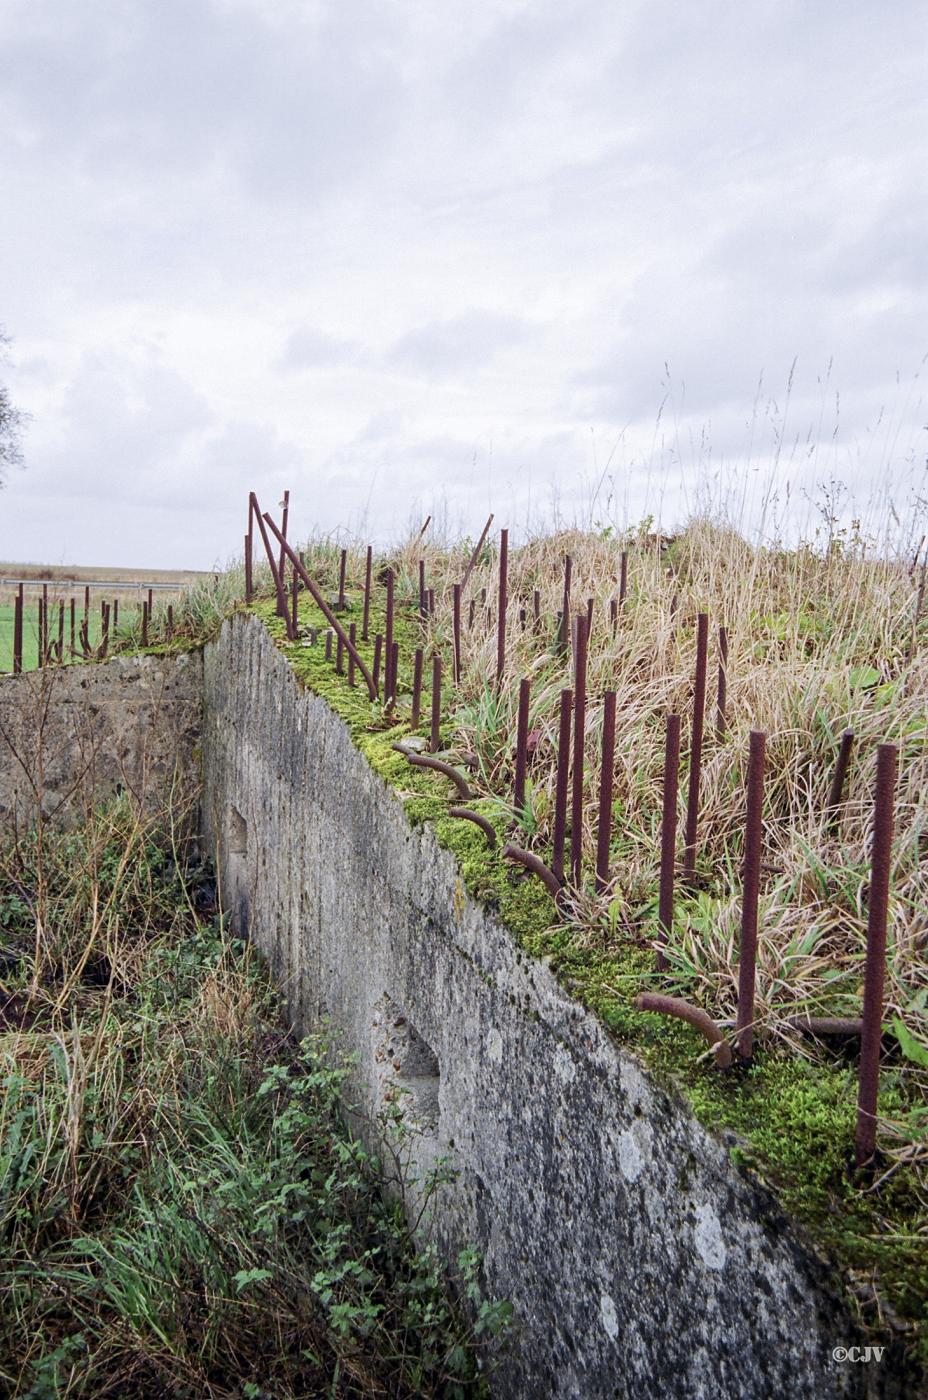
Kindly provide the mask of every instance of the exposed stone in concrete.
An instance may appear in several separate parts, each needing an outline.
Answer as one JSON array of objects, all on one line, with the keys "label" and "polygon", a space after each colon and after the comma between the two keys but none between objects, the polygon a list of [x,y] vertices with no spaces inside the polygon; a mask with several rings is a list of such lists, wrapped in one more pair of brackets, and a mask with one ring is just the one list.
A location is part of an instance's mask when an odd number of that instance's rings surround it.
[{"label": "exposed stone in concrete", "polygon": [[126,790],[152,811],[171,796],[195,795],[199,776],[194,756],[200,733],[202,702],[202,657],[198,654],[118,657],[102,664],[55,667],[0,679],[0,823],[30,823],[40,804],[45,817],[69,821],[94,798]]},{"label": "exposed stone in concrete", "polygon": [[205,655],[204,821],[219,853],[225,898],[270,960],[297,1027],[307,1030],[327,1019],[357,1058],[353,1086],[357,1101],[373,1120],[384,1099],[386,1046],[397,1047],[397,1084],[402,1083],[405,1051],[391,1037],[403,1018],[434,1059],[422,1056],[438,1101],[415,1141],[422,1170],[447,1153],[460,1172],[455,1185],[439,1196],[433,1225],[447,1260],[468,1243],[483,1251],[486,1292],[513,1300],[521,1330],[493,1386],[502,1397],[758,1397],[858,1397],[907,1393],[893,1354],[867,1366],[834,1361],[833,1349],[863,1343],[828,1268],[760,1183],[730,1161],[727,1150],[566,994],[543,964],[526,957],[494,918],[463,896],[454,861],[429,831],[410,828],[400,802],[356,751],[343,724],[323,701],[302,691],[259,621],[238,617]]}]

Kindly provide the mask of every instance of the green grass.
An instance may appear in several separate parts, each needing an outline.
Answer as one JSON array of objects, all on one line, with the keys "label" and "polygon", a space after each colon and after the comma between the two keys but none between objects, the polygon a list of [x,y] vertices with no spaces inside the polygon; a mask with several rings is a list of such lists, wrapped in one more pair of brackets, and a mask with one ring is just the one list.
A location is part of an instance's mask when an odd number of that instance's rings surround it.
[{"label": "green grass", "polygon": [[[267,970],[251,949],[230,936],[213,908],[215,893],[208,870],[186,869],[169,835],[141,825],[123,799],[78,831],[11,836],[0,847],[0,943],[4,955],[0,1029],[0,1392],[27,1400],[234,1396],[249,1400],[297,1400],[310,1395],[478,1396],[485,1393],[474,1344],[504,1328],[509,1307],[479,1297],[477,1256],[465,1250],[458,1259],[458,1284],[471,1301],[475,1322],[468,1324],[450,1296],[432,1246],[414,1238],[401,1207],[385,1188],[384,1168],[346,1127],[342,1112],[346,1076],[334,1047],[318,1036],[298,1046],[286,1032]],[[397,1107],[381,1125],[395,1163],[407,1161],[407,1131]],[[442,1187],[442,1172],[421,1185],[427,1198]]]}]

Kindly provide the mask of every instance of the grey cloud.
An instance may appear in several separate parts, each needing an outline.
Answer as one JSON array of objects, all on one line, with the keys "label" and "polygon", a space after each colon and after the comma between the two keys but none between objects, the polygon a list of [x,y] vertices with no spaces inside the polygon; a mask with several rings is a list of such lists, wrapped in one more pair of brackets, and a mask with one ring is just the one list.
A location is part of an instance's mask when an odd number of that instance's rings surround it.
[{"label": "grey cloud", "polygon": [[302,326],[290,332],[276,365],[285,370],[300,370],[332,367],[355,359],[359,349],[353,342],[328,335],[312,326]]},{"label": "grey cloud", "polygon": [[455,317],[429,322],[408,332],[395,343],[385,357],[387,364],[436,377],[471,373],[484,367],[496,353],[517,344],[528,336],[530,329],[527,323],[515,317],[490,311],[471,310]]}]

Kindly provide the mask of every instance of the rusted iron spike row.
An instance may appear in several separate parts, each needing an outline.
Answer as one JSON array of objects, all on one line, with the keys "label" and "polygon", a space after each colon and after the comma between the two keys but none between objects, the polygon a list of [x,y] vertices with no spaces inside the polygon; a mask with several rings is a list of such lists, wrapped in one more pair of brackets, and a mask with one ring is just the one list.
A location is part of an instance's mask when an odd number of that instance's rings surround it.
[{"label": "rusted iron spike row", "polygon": [[440,748],[441,692],[442,668],[441,657],[437,654],[433,657],[432,666],[430,746],[431,753],[436,753]]},{"label": "rusted iron spike row", "polygon": [[419,578],[419,609],[421,618],[425,619],[427,615],[428,603],[425,574],[425,561],[421,558],[418,562]]},{"label": "rusted iron spike row", "polygon": [[453,588],[453,672],[455,685],[459,685],[461,680],[461,603],[462,591],[460,583],[454,583]]},{"label": "rusted iron spike row", "polygon": [[113,631],[115,631],[118,625],[119,603],[118,598],[114,598],[112,606],[112,617]]},{"label": "rusted iron spike row", "polygon": [[388,568],[385,575],[386,597],[386,608],[384,650],[384,700],[386,705],[391,705],[395,697],[395,678],[392,673],[393,657],[395,576],[393,568]]},{"label": "rusted iron spike row", "polygon": [[561,612],[561,618],[559,635],[561,650],[566,651],[569,645],[570,619],[570,602],[572,567],[572,558],[569,554],[565,556],[564,567],[563,602]]},{"label": "rusted iron spike row", "polygon": [[793,1029],[806,1034],[824,1036],[860,1036],[864,1021],[860,1018],[795,1016],[788,1019],[787,1024]]},{"label": "rusted iron spike row", "polygon": [[540,878],[554,898],[558,900],[562,892],[562,883],[555,874],[538,856],[533,853],[511,844],[507,844],[502,851],[503,858],[515,861]]},{"label": "rusted iron spike row", "polygon": [[376,633],[374,640],[372,671],[375,697],[379,689],[380,673],[380,669],[382,656],[383,640],[382,634]]},{"label": "rusted iron spike row", "polygon": [[658,950],[656,964],[658,972],[666,971],[667,963],[663,951],[672,937],[674,889],[681,720],[680,714],[672,713],[665,717],[665,748],[661,832],[661,849],[659,915],[662,948]]},{"label": "rusted iron spike row", "polygon": [[571,834],[571,872],[573,884],[579,889],[581,883],[583,831],[582,827],[587,654],[586,616],[580,613],[575,620],[573,632],[574,642],[574,705]]},{"label": "rusted iron spike row", "polygon": [[855,1139],[855,1162],[860,1167],[873,1158],[876,1148],[876,1136],[880,1046],[881,1042],[890,874],[894,821],[894,802],[898,750],[893,744],[880,744],[877,750],[877,774],[874,808],[868,914],[867,945],[858,1092],[858,1112]]},{"label": "rusted iron spike row", "polygon": [[71,654],[74,655],[75,651],[76,633],[76,599],[72,596],[70,600],[69,621],[69,645]]},{"label": "rusted iron spike row", "polygon": [[338,595],[338,603],[340,608],[344,609],[346,602],[345,591],[346,583],[347,549],[343,548],[340,554]]},{"label": "rusted iron spike row", "polygon": [[599,894],[607,887],[609,879],[609,861],[612,821],[612,803],[614,771],[616,707],[616,691],[607,691],[604,696],[603,727],[601,761],[597,842],[596,890]]},{"label": "rusted iron spike row", "polygon": [[421,718],[421,702],[423,667],[423,652],[421,648],[416,648],[414,655],[414,665],[411,724],[413,728],[418,728]]},{"label": "rusted iron spike row", "polygon": [[372,546],[368,545],[366,552],[364,595],[361,640],[368,642],[370,607],[372,588],[372,573],[373,553]]},{"label": "rusted iron spike row", "polygon": [[[337,635],[341,635],[344,643],[348,645],[348,639],[337,618],[301,563],[286,541],[282,541],[287,556],[290,560],[292,566],[299,574],[307,590]],[[377,690],[372,677],[359,653],[355,647],[355,662],[368,688],[370,700],[376,699]],[[276,526],[268,515],[265,519],[275,533],[279,534]]]},{"label": "rusted iron spike row", "polygon": [[467,820],[478,826],[486,834],[487,848],[491,850],[495,849],[497,840],[495,830],[489,820],[483,815],[468,808],[458,807],[453,807],[448,810],[448,815],[455,818]]},{"label": "rusted iron spike row", "polygon": [[355,687],[356,683],[356,666],[354,653],[356,649],[356,623],[351,623],[349,627],[349,637],[350,647],[348,651],[348,666],[347,673],[348,683],[350,687]]},{"label": "rusted iron spike row", "polygon": [[621,556],[619,606],[624,608],[627,592],[627,576],[628,554],[628,550],[623,550]]},{"label": "rusted iron spike row", "polygon": [[492,512],[488,518],[482,532],[472,553],[461,582],[462,594],[465,589],[484,545],[494,518]]},{"label": "rusted iron spike row", "polygon": [[848,729],[842,735],[839,751],[827,801],[826,811],[832,825],[837,825],[854,739],[854,730]]},{"label": "rusted iron spike row", "polygon": [[[281,545],[278,568],[282,584],[285,584],[285,562],[284,543],[287,539],[289,507],[289,490],[284,490],[282,502]],[[279,606],[278,614],[282,616],[286,615]]]},{"label": "rusted iron spike row", "polygon": [[524,814],[527,764],[528,724],[531,685],[528,679],[521,678],[519,688],[514,789],[514,805],[516,820],[521,822]]},{"label": "rusted iron spike row", "polygon": [[65,604],[62,599],[59,603],[58,620],[58,633],[57,646],[58,662],[63,661],[64,655],[65,613]]},{"label": "rusted iron spike row", "polygon": [[414,766],[427,768],[441,773],[452,781],[463,799],[469,800],[472,794],[466,779],[460,772],[451,765],[437,758],[404,750],[401,745],[394,745],[399,751],[404,752],[407,761]]},{"label": "rusted iron spike row", "polygon": [[333,634],[330,628],[326,633],[325,656],[326,661],[330,661],[332,656],[332,638]]},{"label": "rusted iron spike row", "polygon": [[732,1062],[731,1048],[719,1028],[704,1010],[682,999],[655,993],[641,993],[636,1000],[637,1009],[676,1017],[687,1022],[700,1032],[712,1047],[717,1065],[721,1068],[728,1068]]},{"label": "rusted iron spike row", "polygon": [[500,536],[499,580],[497,627],[497,663],[496,686],[497,694],[501,690],[505,665],[506,635],[506,617],[508,601],[508,529],[501,529]]},{"label": "rusted iron spike row", "polygon": [[[143,647],[148,647],[149,604],[143,600],[142,607],[141,636]],[[85,618],[84,627],[85,635],[89,637],[89,629]]]},{"label": "rusted iron spike row", "polygon": [[[262,541],[271,571],[277,602],[277,614],[287,618],[288,614],[281,571],[278,568],[277,561],[272,550],[265,523],[270,524],[278,538],[282,538],[278,529],[269,515],[262,515],[256,496],[252,492],[252,498],[254,502],[255,515],[261,535]],[[289,635],[289,622],[288,625],[288,640],[293,640]]]},{"label": "rusted iron spike row", "polygon": [[699,613],[697,623],[697,646],[689,768],[684,857],[684,873],[691,877],[695,871],[701,764],[701,755],[704,721],[708,639],[708,613]]},{"label": "rusted iron spike row", "polygon": [[738,1053],[747,1062],[752,1058],[759,893],[763,842],[763,805],[766,734],[755,730],[750,732],[743,874],[743,885],[736,1028]]},{"label": "rusted iron spike row", "polygon": [[727,722],[726,710],[727,706],[728,630],[723,625],[718,632],[719,657],[717,683],[716,726],[716,739],[721,743],[726,732]]},{"label": "rusted iron spike row", "polygon": [[558,744],[551,866],[557,877],[562,880],[564,876],[564,854],[569,783],[571,722],[573,697],[571,689],[562,689],[560,693]]},{"label": "rusted iron spike row", "polygon": [[298,577],[295,571],[292,578],[291,595],[291,633],[295,638],[298,633],[299,618],[298,609]]},{"label": "rusted iron spike row", "polygon": [[173,605],[168,603],[167,612],[167,634],[169,640],[173,639],[174,627]]}]

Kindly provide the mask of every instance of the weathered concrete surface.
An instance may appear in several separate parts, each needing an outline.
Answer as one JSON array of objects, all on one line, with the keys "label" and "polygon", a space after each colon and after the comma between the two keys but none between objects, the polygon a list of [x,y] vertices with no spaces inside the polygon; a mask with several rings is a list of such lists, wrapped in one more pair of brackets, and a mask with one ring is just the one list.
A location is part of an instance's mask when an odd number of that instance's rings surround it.
[{"label": "weathered concrete surface", "polygon": [[862,1343],[825,1267],[761,1186],[733,1166],[726,1151],[564,992],[542,964],[525,958],[502,927],[463,894],[454,861],[429,832],[410,829],[400,803],[354,748],[347,731],[323,700],[302,692],[260,622],[238,617],[205,653],[204,820],[220,855],[224,897],[270,960],[299,1028],[308,1029],[327,1017],[359,1057],[353,1089],[368,1115],[376,1115],[395,1080],[408,1089],[422,1129],[418,1155],[424,1166],[448,1152],[461,1174],[437,1204],[436,1235],[449,1260],[468,1242],[484,1252],[486,1292],[514,1301],[521,1331],[493,1386],[500,1397],[532,1397],[815,1397],[909,1394],[890,1353],[870,1365],[834,1362],[833,1349]]},{"label": "weathered concrete surface", "polygon": [[150,812],[173,796],[195,795],[200,772],[194,754],[200,738],[202,710],[202,655],[198,653],[169,656],[120,656],[102,664],[54,667],[0,679],[0,823],[27,823],[34,819],[40,802],[44,817],[68,821],[101,796],[127,790]]}]

